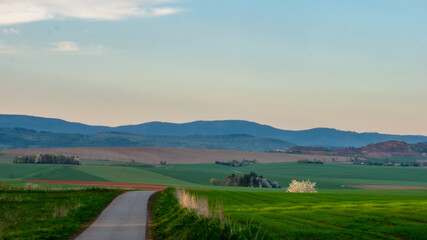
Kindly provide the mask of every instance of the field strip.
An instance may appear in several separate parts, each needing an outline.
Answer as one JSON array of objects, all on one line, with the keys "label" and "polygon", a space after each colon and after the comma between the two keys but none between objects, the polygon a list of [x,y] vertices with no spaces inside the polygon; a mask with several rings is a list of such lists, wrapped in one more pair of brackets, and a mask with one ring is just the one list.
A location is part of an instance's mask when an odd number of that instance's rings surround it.
[{"label": "field strip", "polygon": [[348,185],[345,187],[349,187],[363,189],[367,189],[386,190],[402,190],[406,189],[411,190],[423,190],[427,189],[427,187],[417,186],[406,186],[388,185]]},{"label": "field strip", "polygon": [[[357,215],[364,216],[372,217],[380,219],[384,218],[384,216],[382,215],[374,214],[370,213],[366,213],[359,211],[355,212],[346,210],[341,210],[340,212],[348,213],[349,214],[353,216],[357,214]],[[427,222],[421,220],[405,218],[404,217],[388,216],[386,217],[389,219],[393,219],[412,223],[427,224]]]},{"label": "field strip", "polygon": [[302,217],[288,214],[283,213],[279,212],[278,214],[284,216],[300,219],[302,220],[316,224],[324,225],[338,228],[342,229],[346,229],[344,227],[336,225],[330,223],[317,221],[315,220]]},{"label": "field strip", "polygon": [[[108,182],[102,182],[88,181],[66,180],[22,180],[22,181],[39,183],[58,184],[72,185],[91,186],[103,187],[118,188],[137,189],[144,190],[157,191],[161,191],[169,187],[173,187],[174,186],[160,185],[146,184],[134,183],[130,183]],[[206,189],[189,188],[185,188],[187,189],[200,190],[204,190]],[[181,187],[175,187],[178,188],[183,188]]]}]

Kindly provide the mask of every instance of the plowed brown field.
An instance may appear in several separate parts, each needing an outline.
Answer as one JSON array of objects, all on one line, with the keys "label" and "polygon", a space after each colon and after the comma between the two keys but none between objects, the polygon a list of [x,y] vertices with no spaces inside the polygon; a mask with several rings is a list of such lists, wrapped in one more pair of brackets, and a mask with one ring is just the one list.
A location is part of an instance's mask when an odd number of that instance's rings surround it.
[{"label": "plowed brown field", "polygon": [[335,161],[342,162],[348,161],[348,157],[296,154],[274,153],[253,152],[222,150],[192,149],[184,148],[164,148],[142,147],[80,147],[78,148],[65,148],[19,149],[7,149],[0,152],[12,157],[23,155],[28,155],[49,153],[58,155],[61,154],[68,156],[77,156],[83,159],[108,160],[121,161],[127,162],[132,160],[136,162],[153,164],[157,164],[161,161],[166,161],[171,164],[186,164],[213,163],[216,161],[224,161],[248,159],[255,159],[261,163],[284,162],[296,162],[299,160],[313,160],[315,159],[329,162],[335,159]]}]

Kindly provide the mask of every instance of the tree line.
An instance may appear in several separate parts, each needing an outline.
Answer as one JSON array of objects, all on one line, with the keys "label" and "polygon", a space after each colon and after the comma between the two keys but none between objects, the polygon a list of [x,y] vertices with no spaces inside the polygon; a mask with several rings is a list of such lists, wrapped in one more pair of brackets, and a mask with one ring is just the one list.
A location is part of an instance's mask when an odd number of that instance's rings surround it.
[{"label": "tree line", "polygon": [[258,163],[256,159],[251,160],[243,159],[242,161],[234,160],[233,160],[226,162],[216,161],[215,164],[227,166],[236,167],[238,167],[247,166]]},{"label": "tree line", "polygon": [[13,163],[22,164],[69,164],[80,165],[81,163],[78,158],[79,157],[71,156],[65,156],[61,154],[60,155],[42,154],[38,154],[40,155],[23,156],[19,156],[14,158]]}]

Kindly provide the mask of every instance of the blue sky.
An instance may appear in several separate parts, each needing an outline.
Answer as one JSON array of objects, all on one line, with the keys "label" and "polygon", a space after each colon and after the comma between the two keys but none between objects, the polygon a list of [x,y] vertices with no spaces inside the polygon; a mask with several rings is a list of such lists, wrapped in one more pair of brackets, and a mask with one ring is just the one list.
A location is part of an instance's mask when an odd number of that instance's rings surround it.
[{"label": "blue sky", "polygon": [[330,127],[347,130],[427,135],[427,31],[427,1],[407,0],[266,1],[128,0],[74,0],[24,0],[10,1],[0,0],[0,77],[3,86],[0,90],[0,109],[2,113],[26,114],[59,118],[91,124],[117,125],[155,121],[185,122],[196,120],[227,119],[243,119],[268,124],[285,129],[306,129],[316,127]]}]

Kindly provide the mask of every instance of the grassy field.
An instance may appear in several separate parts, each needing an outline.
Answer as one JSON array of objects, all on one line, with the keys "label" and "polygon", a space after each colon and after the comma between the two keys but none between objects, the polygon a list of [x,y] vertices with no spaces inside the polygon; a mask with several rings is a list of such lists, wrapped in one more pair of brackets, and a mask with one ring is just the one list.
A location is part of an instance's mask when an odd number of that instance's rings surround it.
[{"label": "grassy field", "polygon": [[0,179],[19,179],[30,178],[36,175],[56,169],[60,168],[61,166],[60,165],[36,164],[15,164],[9,163],[11,164],[0,164]]},{"label": "grassy field", "polygon": [[108,202],[121,193],[119,190],[88,189],[84,190],[58,190],[54,191],[44,190],[0,189],[0,239],[67,239],[72,235],[78,232],[79,229],[98,215]]},{"label": "grassy field", "polygon": [[[191,191],[196,194],[208,198],[212,206],[222,205],[224,214],[231,222],[226,223],[213,219],[201,219],[192,213],[178,208],[175,202],[167,202],[157,207],[163,223],[175,226],[169,234],[179,231],[181,238],[168,237],[171,239],[202,239],[210,234],[219,234],[220,238],[239,229],[245,229],[231,239],[243,239],[262,230],[267,232],[265,239],[421,239],[427,235],[427,190],[372,190],[352,189],[344,185],[380,185],[427,186],[427,168],[366,166],[343,164],[316,164],[274,163],[258,164],[242,167],[233,167],[211,164],[203,164],[171,165],[167,168],[153,168],[110,166],[108,161],[83,165],[17,164],[0,163],[0,182],[4,181],[7,185],[22,186],[26,184],[18,179],[71,180],[116,182],[154,184],[207,189],[212,189],[216,191]],[[42,191],[0,192],[0,231],[3,235],[0,239],[26,239],[36,235],[47,236],[52,233],[55,239],[70,235],[95,212],[87,213],[83,206],[95,206],[99,211],[103,204],[119,193],[95,192],[89,190],[65,191]],[[214,178],[222,179],[231,173],[245,174],[253,171],[272,181],[278,181],[285,188],[292,179],[302,180],[307,179],[317,182],[319,194],[300,194],[284,193],[286,189],[269,189],[215,186],[209,185],[209,179]],[[75,223],[81,209],[86,215],[80,223]],[[63,207],[67,213],[63,218],[57,216]],[[59,185],[38,184],[42,187],[64,187]],[[30,226],[31,218],[36,219],[37,224]],[[58,226],[66,226],[65,230],[58,231]],[[189,224],[187,228],[179,229],[183,224]],[[31,216],[26,216],[25,212],[31,212]],[[171,204],[162,210],[159,208]]]},{"label": "grassy field", "polygon": [[165,169],[146,169],[154,172],[192,183],[199,184],[208,184],[211,177],[221,179],[231,173],[243,174],[253,171],[269,180],[278,182],[285,186],[293,179],[300,180],[309,179],[317,182],[319,189],[342,189],[342,185],[371,185],[375,184],[380,185],[427,186],[427,168],[393,167],[369,166],[342,164],[309,164],[287,163],[271,163],[267,164],[258,164],[242,167],[233,167],[211,164],[175,165]]},{"label": "grassy field", "polygon": [[209,179],[214,178],[223,179],[231,173],[243,174],[253,171],[272,181],[278,181],[283,187],[287,186],[292,179],[300,180],[309,179],[316,182],[320,191],[346,189],[348,185],[389,185],[412,186],[427,186],[427,168],[370,166],[341,164],[313,164],[279,163],[258,164],[242,167],[232,167],[213,164],[193,164],[171,165],[167,168],[153,168],[127,167],[103,165],[76,165],[70,166],[39,164],[9,164],[3,163],[0,168],[0,179],[29,179],[62,180],[102,181],[111,182],[140,183],[223,190],[242,191],[284,191],[284,190],[214,186],[209,185]]},{"label": "grassy field", "polygon": [[[241,224],[250,223],[266,231],[268,236],[273,239],[425,239],[427,235],[427,198],[423,196],[344,194],[331,194],[315,193],[315,194],[243,192],[215,191],[194,191],[190,191],[199,196],[208,198],[211,206],[222,204],[225,217]],[[402,190],[401,194],[406,193]]]}]

